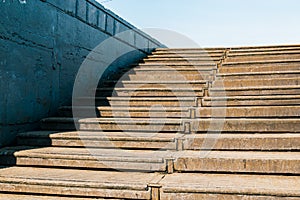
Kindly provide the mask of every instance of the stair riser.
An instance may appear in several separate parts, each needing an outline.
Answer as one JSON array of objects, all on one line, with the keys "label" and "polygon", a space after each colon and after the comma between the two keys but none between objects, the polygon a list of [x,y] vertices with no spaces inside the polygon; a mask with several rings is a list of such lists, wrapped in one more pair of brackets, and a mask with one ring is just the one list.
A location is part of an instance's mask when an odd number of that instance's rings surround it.
[{"label": "stair riser", "polygon": [[287,79],[279,79],[281,78],[275,79],[268,79],[262,80],[260,79],[256,80],[252,80],[244,79],[246,80],[240,79],[242,80],[237,80],[229,81],[231,80],[221,81],[214,81],[212,87],[217,87],[215,88],[224,87],[242,87],[261,86],[281,86],[285,85],[290,86],[295,86],[300,85],[300,77],[295,78]]},{"label": "stair riser", "polygon": [[181,71],[185,71],[193,69],[198,72],[205,72],[210,71],[217,70],[217,69],[216,65],[209,66],[205,65],[142,65],[135,67],[132,71],[136,72],[137,71],[145,71],[147,70],[153,72],[165,71],[167,70],[172,71],[169,69],[180,72]]},{"label": "stair riser", "polygon": [[295,78],[299,77],[300,73],[293,73],[285,74],[287,73],[277,74],[246,74],[246,73],[244,74],[237,75],[231,74],[224,75],[220,74],[217,74],[217,79],[229,80],[236,79],[268,79],[289,78]]},{"label": "stair riser", "polygon": [[158,77],[162,77],[166,76],[167,77],[171,76],[175,77],[186,76],[197,76],[195,75],[204,76],[208,76],[212,74],[213,72],[213,70],[203,71],[205,70],[196,70],[198,69],[192,70],[185,70],[187,71],[181,70],[177,70],[173,69],[175,70],[164,70],[166,71],[160,70],[136,70],[129,75],[144,76],[149,76],[150,73],[152,75],[150,76]]},{"label": "stair riser", "polygon": [[70,148],[77,147],[98,148],[105,148],[103,149],[110,148],[132,149],[154,149],[171,150],[175,150],[176,146],[175,142],[162,142],[140,141],[113,141],[109,139],[100,141],[101,140],[77,140],[55,139],[51,139],[51,141],[48,139],[37,139],[21,138],[17,141],[18,145],[31,146],[41,146],[41,147],[45,146],[62,147],[72,147]]},{"label": "stair riser", "polygon": [[180,55],[185,54],[195,54],[199,55],[204,54],[204,55],[211,54],[224,54],[225,49],[205,50],[207,49],[180,49],[162,50],[160,49],[153,52],[151,53],[154,55],[159,55],[172,54],[172,55],[176,54]]},{"label": "stair riser", "polygon": [[[8,165],[27,166],[50,167],[58,167],[77,168],[110,169],[126,170],[145,171],[158,171],[162,172],[166,170],[166,167],[164,163],[156,163],[134,162],[111,161],[91,160],[70,160],[64,159],[46,158],[24,157],[18,157],[9,159],[9,157],[7,157],[3,160],[8,161]],[[0,164],[4,164],[1,160]]]},{"label": "stair riser", "polygon": [[225,172],[248,173],[259,173],[282,174],[300,174],[300,160],[292,160],[288,161],[280,160],[275,160],[253,159],[230,159],[208,158],[178,158],[174,164],[175,171],[188,172]]},{"label": "stair riser", "polygon": [[[183,150],[217,150],[222,151],[226,150],[226,151],[230,150],[230,151],[234,150],[239,151],[300,151],[300,139],[296,138],[289,137],[277,139],[274,133],[274,138],[267,138],[269,137],[263,138],[264,137],[258,138],[254,137],[244,138],[224,138],[220,135],[216,135],[215,138],[192,138],[184,140],[183,145]],[[206,141],[210,141],[213,145],[206,149],[202,144]]]},{"label": "stair riser", "polygon": [[[191,107],[196,105],[196,104],[195,100],[188,100],[190,101],[181,100],[179,97],[177,101],[167,101],[169,100],[163,101],[163,98],[161,98],[159,102],[159,100],[152,100],[154,101],[146,100],[131,100],[129,99],[128,101],[118,100],[106,101],[96,100],[96,105],[104,105],[118,107],[122,107],[126,106],[133,107],[135,106],[148,107],[160,105],[166,107]],[[80,99],[82,100],[78,100],[77,105],[88,105],[92,103],[90,102],[92,101],[88,100]]]},{"label": "stair riser", "polygon": [[233,48],[229,51],[232,53],[244,53],[259,52],[263,52],[261,53],[268,52],[279,52],[292,51],[296,51],[296,52],[300,51],[300,47],[297,45],[294,45],[290,46],[281,46],[265,47],[261,47],[247,48],[249,47],[243,48]]},{"label": "stair riser", "polygon": [[143,60],[144,63],[157,63],[155,62],[164,63],[174,63],[178,62],[199,63],[215,63],[219,61],[220,60],[219,57],[212,57],[194,58],[190,58],[186,57],[179,58],[181,57],[174,58],[170,57],[172,58],[148,58]]},{"label": "stair riser", "polygon": [[114,112],[108,111],[100,111],[100,116],[107,118],[113,117],[122,118],[190,118],[190,114],[188,111],[184,111],[180,112],[181,111],[175,112],[168,112],[160,111],[162,112],[140,111],[142,112],[134,111],[112,111]]},{"label": "stair riser", "polygon": [[300,69],[299,64],[300,63],[292,64],[276,64],[272,63],[274,64],[267,64],[263,65],[261,64],[243,65],[235,65],[233,66],[224,64],[223,67],[219,68],[219,73],[241,73],[246,72],[244,73],[251,72],[261,72],[280,71],[293,71],[298,70]]},{"label": "stair riser", "polygon": [[240,117],[244,118],[245,117],[249,118],[264,117],[266,118],[271,117],[300,117],[300,107],[294,107],[296,106],[292,107],[264,107],[236,108],[205,108],[198,109],[196,113],[196,117],[201,118],[219,117],[234,118]]},{"label": "stair riser", "polygon": [[[186,89],[189,90],[185,92],[177,91],[173,91],[172,92],[172,88],[170,88],[171,91],[128,91],[130,92],[124,91],[115,91],[113,95],[112,93],[112,97],[200,97],[204,96],[204,92],[202,91],[191,91],[191,89]],[[98,93],[96,94],[100,96],[104,96],[109,93]]]},{"label": "stair riser", "polygon": [[166,59],[174,60],[179,58],[183,60],[191,60],[195,59],[204,60],[221,60],[223,55],[221,54],[214,54],[208,55],[202,54],[204,55],[190,54],[180,54],[182,55],[176,54],[170,54],[166,55],[160,54],[162,55],[150,55],[146,60],[145,58],[145,62],[147,62],[147,60],[168,60]]},{"label": "stair riser", "polygon": [[88,123],[90,124],[84,123],[80,123],[79,125],[79,129],[83,131],[97,131],[101,130],[114,131],[121,131],[148,132],[173,132],[171,133],[183,132],[183,127],[180,125],[172,125],[164,124],[166,125],[160,124],[162,125],[151,124],[147,125],[133,124],[102,124]]},{"label": "stair riser", "polygon": [[165,81],[187,81],[204,80],[209,81],[207,80],[212,80],[212,76],[211,75],[199,74],[193,75],[195,74],[185,75],[180,75],[162,74],[157,74],[149,76],[148,74],[141,75],[137,75],[131,74],[130,76],[129,74],[129,79],[133,81],[160,81],[158,80]]},{"label": "stair riser", "polygon": [[173,89],[171,88],[177,89],[182,88],[186,88],[191,89],[189,88],[197,89],[207,87],[207,84],[205,83],[188,83],[190,82],[179,84],[165,83],[161,82],[163,83],[159,83],[151,84],[153,83],[145,84],[127,83],[119,84],[121,85],[117,87],[132,88],[141,88],[145,87],[150,88],[157,88],[159,85],[162,86]]},{"label": "stair riser", "polygon": [[222,57],[224,53],[223,52],[215,53],[210,53],[203,51],[204,52],[196,53],[192,53],[194,52],[188,53],[171,53],[173,52],[167,53],[157,52],[153,52],[153,54],[148,56],[150,58],[165,58],[176,57],[176,58],[180,57],[184,58],[188,58],[193,57],[191,58],[197,57],[195,58],[210,57],[217,57],[221,58]]},{"label": "stair riser", "polygon": [[266,55],[259,56],[255,56],[251,55],[247,56],[248,55],[242,56],[240,56],[230,57],[230,54],[229,56],[226,60],[228,62],[235,62],[252,61],[261,61],[278,60],[285,60],[300,59],[300,54],[284,54],[282,55],[272,55],[264,56]]},{"label": "stair riser", "polygon": [[145,190],[146,191],[127,190],[123,190],[92,187],[87,186],[83,187],[62,186],[37,184],[20,183],[9,182],[0,182],[0,191],[4,192],[15,193],[20,193],[20,192],[24,193],[54,195],[52,194],[59,195],[73,196],[84,197],[89,197],[89,199],[92,197],[103,198],[107,197],[111,198],[132,199],[150,199],[150,192]]},{"label": "stair riser", "polygon": [[208,96],[215,97],[234,96],[260,96],[279,95],[299,95],[300,93],[300,89],[293,89],[285,90],[280,89],[276,90],[252,90],[234,91],[210,91]]},{"label": "stair riser", "polygon": [[179,193],[181,192],[177,192],[171,193],[173,192],[162,193],[161,195],[161,199],[176,200],[180,199],[181,200],[189,200],[193,199],[196,200],[200,199],[219,200],[227,199],[234,200],[298,200],[298,197],[285,197],[275,196],[261,195],[257,194],[257,195],[237,194],[217,194],[213,192],[212,193],[206,192],[200,193],[191,191],[190,193],[185,192]]},{"label": "stair riser", "polygon": [[169,64],[167,65],[175,64],[184,65],[188,64],[197,65],[199,64],[204,65],[202,64],[212,65],[216,64],[220,61],[215,61],[211,59],[207,59],[209,60],[195,60],[197,61],[191,60],[177,60],[179,61],[171,60],[165,60],[167,61],[160,60],[154,61],[156,60],[150,60],[152,61],[147,60],[145,63],[149,64],[164,65]]},{"label": "stair riser", "polygon": [[238,100],[222,101],[218,101],[214,100],[213,102],[211,101],[203,101],[202,104],[203,107],[207,107],[214,106],[212,107],[224,106],[228,106],[226,107],[233,106],[275,106],[294,105],[300,105],[300,99],[293,99],[291,100],[285,99],[281,100]]},{"label": "stair riser", "polygon": [[201,119],[203,120],[196,122],[191,123],[191,132],[197,132],[220,131],[225,132],[236,133],[240,132],[255,133],[284,133],[282,132],[291,133],[300,133],[300,121],[296,119],[294,120],[287,120],[283,119],[279,121],[279,120],[268,119],[262,120],[249,120],[251,121],[245,120],[227,120],[229,119],[220,120],[214,119],[214,121]]}]

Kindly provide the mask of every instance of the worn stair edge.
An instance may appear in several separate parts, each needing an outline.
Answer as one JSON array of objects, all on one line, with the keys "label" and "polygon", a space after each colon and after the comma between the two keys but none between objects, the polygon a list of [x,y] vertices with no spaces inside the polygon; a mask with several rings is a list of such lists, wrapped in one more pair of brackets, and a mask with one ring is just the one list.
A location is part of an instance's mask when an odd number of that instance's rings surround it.
[{"label": "worn stair edge", "polygon": [[59,169],[42,168],[20,167],[13,167],[9,168],[2,168],[0,171],[0,192],[16,192],[41,194],[69,195],[83,197],[113,198],[130,199],[150,199],[150,189],[148,186],[149,183],[156,183],[161,179],[163,175],[155,174],[154,173],[146,175],[143,173],[130,172],[132,173],[122,172],[106,172],[102,171]]},{"label": "worn stair edge", "polygon": [[254,65],[267,64],[278,64],[282,63],[286,64],[291,63],[299,63],[300,61],[300,59],[292,59],[288,60],[275,60],[259,61],[246,61],[230,62],[226,62],[222,63],[222,66],[227,67],[225,66],[234,65],[249,65],[256,64]]},{"label": "worn stair edge", "polygon": [[162,186],[162,198],[166,199],[176,194],[177,198],[181,198],[181,195],[186,195],[190,193],[189,198],[195,198],[201,194],[206,194],[239,195],[250,196],[255,195],[262,196],[285,197],[300,197],[300,192],[299,188],[300,180],[299,176],[281,176],[259,175],[246,175],[224,174],[200,174],[190,173],[186,174],[182,173],[178,173],[172,174],[166,176],[160,183]]},{"label": "worn stair edge", "polygon": [[210,107],[206,108],[204,107],[196,109],[196,115],[195,113],[196,118],[217,117],[236,118],[241,117],[239,118],[248,117],[252,118],[261,117],[267,117],[265,118],[274,117],[280,118],[283,117],[300,117],[300,106],[294,106],[261,106],[257,107],[253,106],[249,107],[227,107],[229,108],[223,107],[215,107],[217,108]]},{"label": "worn stair edge", "polygon": [[[54,195],[52,196],[42,195],[24,194],[20,194],[16,193],[12,194],[6,193],[0,193],[0,200],[106,200],[103,198],[88,198],[72,197],[66,197]],[[111,200],[113,199],[108,199]],[[114,199],[117,200],[119,199]]]}]

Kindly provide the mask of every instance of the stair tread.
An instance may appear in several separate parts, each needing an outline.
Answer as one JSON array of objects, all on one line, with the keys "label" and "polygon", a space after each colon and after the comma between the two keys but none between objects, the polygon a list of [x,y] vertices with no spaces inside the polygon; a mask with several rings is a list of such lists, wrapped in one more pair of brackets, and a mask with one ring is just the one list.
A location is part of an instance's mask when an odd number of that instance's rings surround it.
[{"label": "stair tread", "polygon": [[13,155],[17,157],[25,157],[30,158],[32,157],[37,158],[60,159],[84,161],[85,160],[101,161],[122,162],[138,162],[147,163],[151,162],[156,163],[163,163],[163,158],[169,155],[167,151],[136,150],[126,150],[115,148],[117,149],[97,149],[77,148],[55,147],[45,147],[41,148],[25,146],[17,146],[15,147],[10,147],[2,149],[0,155]]},{"label": "stair tread", "polygon": [[40,195],[42,196],[27,194],[0,194],[0,200],[102,200],[100,199],[105,200],[101,198],[84,198],[68,197],[58,196],[54,196]]},{"label": "stair tread", "polygon": [[136,190],[147,191],[147,184],[156,182],[164,175],[153,173],[145,175],[145,173],[131,172],[121,172],[99,171],[85,170],[63,169],[45,168],[23,167],[12,167],[8,168],[4,167],[0,167],[0,183],[8,182],[12,182],[22,184],[32,184],[53,186],[74,187],[91,188],[104,189],[127,190]]},{"label": "stair tread", "polygon": [[224,174],[207,174],[191,173],[187,174],[177,173],[175,174],[167,175],[160,183],[165,193],[188,193],[186,192],[195,193],[220,193],[224,194],[255,195],[259,195],[292,196],[300,197],[300,176],[288,176],[290,177],[282,176],[258,175],[246,175]]},{"label": "stair tread", "polygon": [[200,88],[162,88],[156,87],[158,88],[150,87],[151,88],[144,87],[141,87],[137,88],[98,88],[97,91],[149,91],[147,90],[154,91],[171,91],[169,90],[174,91],[201,91],[204,89]]},{"label": "stair tread", "polygon": [[249,100],[247,99],[251,100],[253,99],[262,100],[279,99],[300,99],[300,95],[275,95],[273,96],[233,96],[215,97],[204,97],[203,100]]},{"label": "stair tread", "polygon": [[287,60],[274,60],[258,61],[245,61],[229,62],[224,62],[222,65],[226,67],[226,65],[240,65],[257,64],[268,64],[285,63],[296,63],[300,62],[300,59],[291,59]]},{"label": "stair tread", "polygon": [[[186,151],[162,151],[140,150],[107,149],[96,149],[76,148],[54,147],[46,147],[40,148],[25,146],[17,146],[15,147],[8,147],[1,150],[1,155],[13,155],[17,157],[28,157],[55,158],[60,159],[83,160],[113,161],[126,162],[143,162],[147,163],[150,162],[163,163],[163,158],[172,158],[176,159],[187,158],[200,159],[198,160],[209,159],[225,159],[238,160],[242,159],[255,160],[291,160],[299,162],[300,165],[300,152],[289,152],[273,151],[269,152],[265,151],[201,151],[201,155],[199,151],[184,150]],[[202,153],[206,153],[205,158],[201,157]],[[299,169],[300,172],[300,166]]]},{"label": "stair tread", "polygon": [[138,132],[132,132],[128,133],[124,132],[88,132],[80,131],[68,132],[46,131],[36,131],[34,132],[30,132],[22,133],[18,134],[18,136],[25,139],[28,138],[39,138],[62,139],[71,139],[98,140],[111,141],[118,140],[127,141],[125,140],[132,141],[147,141],[170,142],[174,141],[174,137],[175,138],[183,136],[180,134],[158,133],[154,135],[144,132],[146,133]]},{"label": "stair tread", "polygon": [[121,80],[123,81],[118,82],[120,81],[110,81],[113,82],[125,83],[129,84],[127,83],[137,84],[141,83],[142,84],[149,84],[153,83],[162,84],[166,83],[167,84],[178,84],[187,83],[185,84],[194,83],[207,83],[207,81],[205,80],[198,80],[182,81],[180,80],[176,81],[160,80],[152,80],[146,81],[142,80],[138,81],[130,80]]},{"label": "stair tread", "polygon": [[296,50],[291,50],[279,51],[281,50],[274,52],[275,51],[270,51],[254,52],[248,52],[240,53],[240,52],[238,53],[232,52],[228,54],[228,57],[245,56],[261,56],[278,55],[282,55],[286,54],[287,55],[300,54],[300,48],[298,51],[298,49]]},{"label": "stair tread", "polygon": [[282,89],[286,90],[293,89],[300,89],[300,85],[285,85],[281,86],[277,85],[279,86],[255,86],[239,87],[225,87],[221,88],[213,87],[208,90],[217,91],[222,90],[220,91],[228,90],[232,91],[247,90],[261,90],[259,89],[267,90],[271,90]]},{"label": "stair tread", "polygon": [[162,107],[142,107],[138,106],[134,107],[134,106],[127,107],[113,106],[114,107],[108,106],[101,106],[97,108],[99,109],[97,110],[111,110],[128,111],[147,111],[147,112],[151,110],[152,111],[167,111],[172,112],[170,111],[178,112],[182,111],[187,112],[188,112],[188,108],[186,107],[170,107],[166,108]]},{"label": "stair tread", "polygon": [[299,74],[300,72],[300,70],[295,70],[291,71],[270,71],[254,72],[249,72],[233,73],[219,73],[218,72],[217,77],[228,76],[239,76],[256,75],[276,75],[293,74]]}]

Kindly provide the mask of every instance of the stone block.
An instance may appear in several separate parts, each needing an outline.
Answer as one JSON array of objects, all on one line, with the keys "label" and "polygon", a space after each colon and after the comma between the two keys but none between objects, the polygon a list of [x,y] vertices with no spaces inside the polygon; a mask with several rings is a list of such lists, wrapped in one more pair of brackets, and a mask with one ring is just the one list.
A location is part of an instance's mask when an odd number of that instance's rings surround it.
[{"label": "stone block", "polygon": [[87,16],[88,18],[88,22],[90,25],[97,26],[98,16],[98,12],[97,8],[93,5],[89,3],[87,3],[88,9],[87,8],[88,12]]},{"label": "stone block", "polygon": [[148,47],[148,41],[145,39],[146,38],[137,32],[135,34],[135,44],[136,48],[140,49],[141,50],[147,49]]},{"label": "stone block", "polygon": [[45,0],[49,3],[70,14],[75,15],[76,11],[76,0],[63,0],[65,1],[59,0]]},{"label": "stone block", "polygon": [[106,23],[106,32],[111,35],[114,35],[115,33],[115,20],[112,16],[108,15],[107,14]]},{"label": "stone block", "polygon": [[77,0],[76,9],[76,16],[85,21],[87,20],[87,4],[86,0]]},{"label": "stone block", "polygon": [[98,10],[98,23],[97,25],[100,29],[105,31],[106,25],[106,20],[107,14],[101,10]]}]

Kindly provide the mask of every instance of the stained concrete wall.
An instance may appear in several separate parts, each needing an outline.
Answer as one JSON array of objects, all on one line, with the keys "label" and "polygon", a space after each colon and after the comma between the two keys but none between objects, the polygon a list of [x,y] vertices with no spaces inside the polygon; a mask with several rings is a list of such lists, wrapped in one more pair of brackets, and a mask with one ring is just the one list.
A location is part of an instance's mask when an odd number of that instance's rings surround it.
[{"label": "stained concrete wall", "polygon": [[[66,105],[71,105],[71,101],[73,85],[76,74],[82,62],[92,49],[107,38],[127,30],[134,29],[133,26],[93,0],[29,0],[25,1],[13,0],[0,1],[0,124],[0,146],[7,145],[14,140],[16,133],[25,131],[38,129],[39,122],[42,118],[55,115],[59,106]],[[136,50],[120,62],[125,65],[137,61],[142,58],[154,48],[161,46],[160,43],[139,30],[134,30],[132,36],[125,40],[118,39],[119,45],[115,46],[116,51],[120,48],[128,48]],[[140,42],[149,46],[148,50],[137,49],[136,47]]]}]

